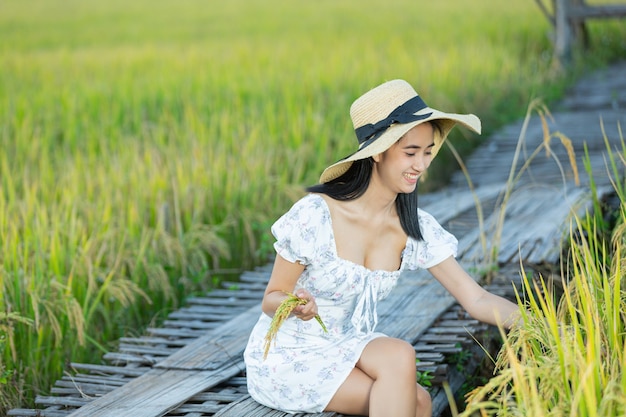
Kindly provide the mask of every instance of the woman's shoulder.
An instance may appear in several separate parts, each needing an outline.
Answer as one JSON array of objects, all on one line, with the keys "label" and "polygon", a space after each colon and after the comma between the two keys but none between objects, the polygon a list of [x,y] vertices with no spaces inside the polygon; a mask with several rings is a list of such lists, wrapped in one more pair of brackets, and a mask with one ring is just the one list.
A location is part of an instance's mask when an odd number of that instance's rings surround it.
[{"label": "woman's shoulder", "polygon": [[315,193],[308,193],[295,202],[289,211],[297,210],[318,211],[328,211],[328,205],[322,195]]},{"label": "woman's shoulder", "polygon": [[312,193],[310,193],[297,200],[291,207],[277,222],[279,224],[283,223],[296,222],[301,224],[311,226],[316,224],[323,223],[329,218],[329,210],[325,201],[321,195]]},{"label": "woman's shoulder", "polygon": [[432,214],[420,208],[418,208],[418,218],[420,225],[420,227],[426,227],[430,228],[435,227],[441,227],[439,223]]},{"label": "woman's shoulder", "polygon": [[291,208],[272,225],[271,231],[276,239],[274,246],[279,255],[291,262],[299,262],[304,265],[310,265],[328,245],[331,240],[332,232],[330,225],[330,216],[322,198],[318,195],[308,194],[295,202]]},{"label": "woman's shoulder", "polygon": [[456,242],[456,238],[445,229],[433,215],[426,211],[418,208],[418,219],[423,238],[427,242],[431,242],[443,240]]},{"label": "woman's shoulder", "polygon": [[409,238],[405,254],[408,263],[407,265],[408,269],[424,268],[428,268],[435,265],[451,255],[456,257],[458,243],[457,239],[450,233],[437,221],[433,215],[421,209],[418,209],[418,218],[423,239],[418,241],[417,239]]}]

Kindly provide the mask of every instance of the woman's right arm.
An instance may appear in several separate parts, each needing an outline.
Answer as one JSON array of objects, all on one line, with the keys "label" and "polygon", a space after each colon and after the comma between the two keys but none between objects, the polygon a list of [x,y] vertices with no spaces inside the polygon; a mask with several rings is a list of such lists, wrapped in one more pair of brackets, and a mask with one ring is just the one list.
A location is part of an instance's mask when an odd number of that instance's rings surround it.
[{"label": "woman's right arm", "polygon": [[[262,311],[272,318],[276,310],[283,300],[287,297],[286,292],[293,293],[298,279],[304,270],[304,264],[289,262],[279,255],[276,255],[276,257],[270,279],[267,285],[262,302]],[[303,320],[309,320],[317,315],[317,306],[313,296],[307,291],[303,289],[299,289],[294,295],[309,300],[307,304],[298,306],[295,308],[292,314]]]}]

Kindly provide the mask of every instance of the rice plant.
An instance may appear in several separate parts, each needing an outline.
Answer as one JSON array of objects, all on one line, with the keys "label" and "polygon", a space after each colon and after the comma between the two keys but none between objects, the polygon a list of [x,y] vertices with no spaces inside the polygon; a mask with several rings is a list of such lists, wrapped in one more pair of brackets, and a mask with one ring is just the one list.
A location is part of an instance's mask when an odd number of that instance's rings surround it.
[{"label": "rice plant", "polygon": [[[267,356],[273,340],[274,342],[280,328],[284,322],[291,314],[296,307],[300,305],[305,305],[309,300],[301,298],[294,294],[287,292],[287,297],[281,302],[272,318],[268,331],[265,337],[264,352],[264,360]],[[328,331],[320,316],[316,314],[315,319],[320,325],[324,332]]]},{"label": "rice plant", "polygon": [[624,270],[626,259],[624,251],[626,240],[626,195],[624,189],[623,169],[626,165],[626,148],[622,137],[622,149],[608,149],[607,174],[612,177],[620,203],[617,209],[618,217],[609,239],[605,239],[601,229],[606,227],[598,221],[598,216],[590,213],[584,218],[574,218],[571,229],[569,257],[564,262],[563,295],[558,303],[554,302],[552,288],[540,278],[535,280],[523,274],[523,295],[518,295],[518,302],[523,308],[523,323],[504,336],[504,345],[498,356],[496,374],[487,384],[474,390],[468,397],[466,409],[459,416],[479,415],[484,416],[621,416],[626,414],[626,277]]}]

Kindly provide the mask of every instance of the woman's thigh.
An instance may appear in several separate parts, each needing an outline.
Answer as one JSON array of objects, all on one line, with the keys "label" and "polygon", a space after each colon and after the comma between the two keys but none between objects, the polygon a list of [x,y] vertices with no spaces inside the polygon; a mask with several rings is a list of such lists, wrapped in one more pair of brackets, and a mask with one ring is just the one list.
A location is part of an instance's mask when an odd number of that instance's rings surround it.
[{"label": "woman's thigh", "polygon": [[350,415],[368,415],[369,409],[369,400],[371,388],[374,381],[362,371],[358,368],[354,368],[342,385],[339,388],[327,406],[325,411],[332,411]]},{"label": "woman's thigh", "polygon": [[368,343],[355,367],[347,378],[337,391],[327,406],[325,411],[332,411],[344,414],[359,415],[368,415],[371,390],[375,380],[379,378],[385,373],[394,378],[398,377],[398,371],[412,379],[414,387],[418,387],[415,380],[415,352],[411,345],[401,340],[387,337],[380,337]]}]

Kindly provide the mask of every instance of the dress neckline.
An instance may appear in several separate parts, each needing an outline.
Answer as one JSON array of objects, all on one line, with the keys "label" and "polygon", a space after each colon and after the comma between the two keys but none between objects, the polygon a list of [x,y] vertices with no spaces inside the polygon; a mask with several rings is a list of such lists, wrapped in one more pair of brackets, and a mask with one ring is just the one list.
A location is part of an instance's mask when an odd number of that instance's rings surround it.
[{"label": "dress neckline", "polygon": [[347,259],[343,258],[338,255],[338,252],[333,225],[333,221],[329,206],[324,198],[320,194],[311,193],[310,195],[321,200],[328,216],[330,229],[331,245],[334,257],[342,262],[343,262],[362,269],[371,273],[378,273],[395,274],[400,273],[403,269],[405,261],[405,257],[404,255],[411,236],[407,236],[407,241],[403,250],[402,249],[400,267],[396,270],[391,271],[383,269],[371,269],[366,266]]}]

